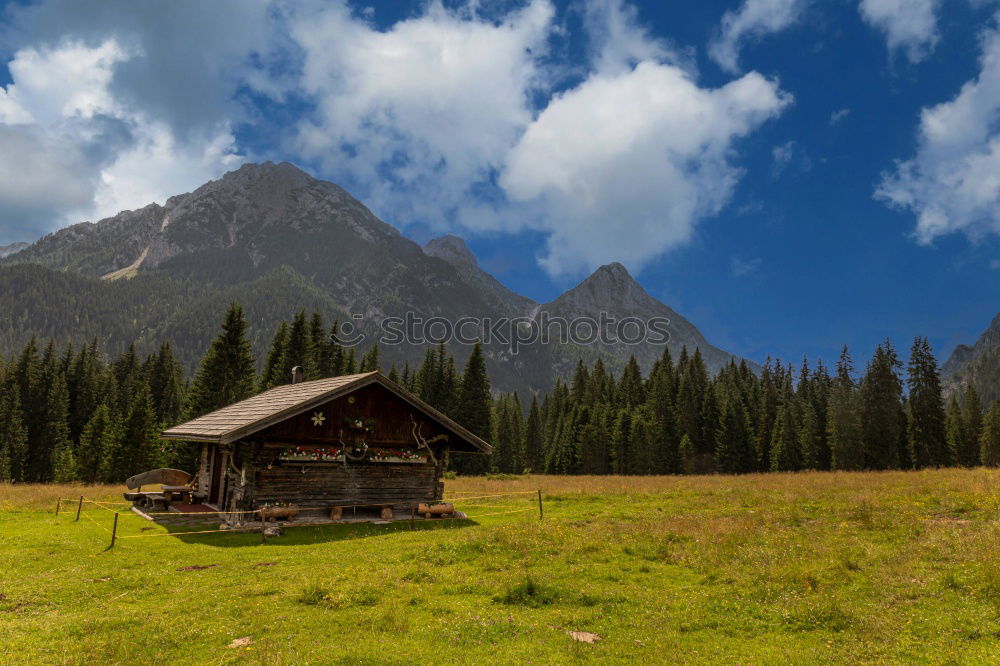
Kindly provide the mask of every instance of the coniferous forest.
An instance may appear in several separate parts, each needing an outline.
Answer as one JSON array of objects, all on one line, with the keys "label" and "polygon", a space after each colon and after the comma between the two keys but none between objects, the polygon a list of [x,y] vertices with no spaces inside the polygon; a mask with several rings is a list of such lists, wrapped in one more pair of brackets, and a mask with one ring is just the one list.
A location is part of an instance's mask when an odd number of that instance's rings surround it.
[{"label": "coniferous forest", "polygon": [[945,401],[936,360],[926,338],[915,339],[905,368],[890,340],[879,345],[862,371],[845,347],[833,369],[803,361],[798,368],[769,359],[759,374],[733,362],[712,378],[698,350],[672,358],[667,348],[645,378],[633,358],[619,377],[607,371],[599,359],[590,368],[579,362],[570,382],[559,381],[548,395],[492,394],[482,349],[477,345],[461,371],[444,343],[428,348],[420,367],[382,368],[377,344],[362,352],[338,343],[338,323],[327,324],[321,315],[300,312],[278,328],[262,365],[253,355],[242,307],[233,303],[193,377],[186,378],[168,343],[147,358],[139,358],[133,346],[116,359],[106,358],[97,341],[79,349],[31,340],[21,349],[0,356],[0,482],[118,482],[135,473],[159,466],[192,469],[196,453],[189,447],[159,439],[161,429],[290,381],[293,367],[302,366],[307,380],[378,369],[494,445],[493,455],[454,454],[451,467],[458,473],[640,474],[745,473],[764,471],[894,469],[954,466],[1000,466],[1000,400],[985,407],[972,386]]}]

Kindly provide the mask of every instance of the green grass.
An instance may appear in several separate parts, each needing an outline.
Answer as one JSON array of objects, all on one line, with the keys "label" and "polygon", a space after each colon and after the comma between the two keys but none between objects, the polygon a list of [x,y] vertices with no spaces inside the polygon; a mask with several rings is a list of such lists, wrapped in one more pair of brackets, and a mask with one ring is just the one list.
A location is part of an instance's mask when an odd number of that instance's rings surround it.
[{"label": "green grass", "polygon": [[[543,488],[546,519],[534,512],[500,513],[532,506],[532,495],[458,502],[476,520],[426,522],[411,532],[407,523],[295,528],[261,546],[258,533],[125,537],[107,551],[112,513],[92,505],[76,523],[74,511],[54,516],[56,495],[119,499],[111,487],[0,486],[0,663],[521,663],[622,662],[645,663],[995,663],[1000,642],[1000,472],[980,469],[915,472],[753,475],[741,477],[515,477],[449,480],[445,494],[481,495]],[[127,512],[120,517],[121,536],[164,534],[165,530]],[[594,645],[573,641],[569,631],[593,632],[602,638]],[[241,637],[251,637],[249,646],[227,647]]]}]

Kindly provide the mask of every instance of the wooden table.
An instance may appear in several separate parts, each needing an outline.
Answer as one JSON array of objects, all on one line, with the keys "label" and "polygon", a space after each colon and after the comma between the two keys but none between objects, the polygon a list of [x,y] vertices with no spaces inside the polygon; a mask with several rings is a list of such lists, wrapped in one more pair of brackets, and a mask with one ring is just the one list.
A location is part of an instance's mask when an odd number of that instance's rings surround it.
[{"label": "wooden table", "polygon": [[191,503],[191,497],[194,490],[191,486],[184,485],[180,486],[162,485],[162,493],[168,503],[172,501],[175,494],[178,495],[181,501],[187,503]]}]

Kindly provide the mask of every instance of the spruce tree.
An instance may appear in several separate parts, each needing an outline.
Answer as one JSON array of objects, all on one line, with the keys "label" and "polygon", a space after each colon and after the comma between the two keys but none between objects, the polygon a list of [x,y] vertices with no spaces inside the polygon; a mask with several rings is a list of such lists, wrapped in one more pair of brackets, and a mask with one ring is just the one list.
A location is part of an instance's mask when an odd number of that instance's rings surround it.
[{"label": "spruce tree", "polygon": [[309,322],[308,328],[309,346],[311,354],[307,364],[306,380],[312,380],[330,376],[324,372],[327,352],[325,324],[322,315],[318,312],[314,312]]},{"label": "spruce tree", "polygon": [[951,461],[946,441],[945,426],[945,415],[938,366],[927,338],[917,337],[913,343],[908,370],[908,378],[910,415],[908,427],[909,445],[912,461],[917,468],[932,466],[947,466]]},{"label": "spruce tree", "polygon": [[132,475],[157,467],[161,456],[159,434],[149,390],[145,385],[140,385],[132,398],[127,416],[122,426],[119,439],[112,455],[109,480],[119,482]]},{"label": "spruce tree", "polygon": [[526,464],[529,469],[535,472],[541,471],[544,458],[542,421],[539,406],[536,398],[533,394],[525,426],[523,448],[525,452]]},{"label": "spruce tree", "polygon": [[980,440],[980,450],[981,464],[988,467],[1000,467],[1000,399],[993,402],[983,418],[983,425]]},{"label": "spruce tree", "polygon": [[302,367],[306,377],[311,377],[314,373],[312,366],[314,355],[312,340],[309,330],[309,325],[304,311],[300,310],[294,317],[288,335],[280,370],[280,376],[286,378],[278,383],[286,383],[290,380],[293,367]]},{"label": "spruce tree", "polygon": [[247,323],[240,305],[233,303],[227,312],[220,334],[214,339],[202,360],[189,394],[188,414],[192,418],[244,399],[253,395],[255,384],[255,362],[250,343],[247,338]]},{"label": "spruce tree", "polygon": [[362,358],[360,372],[381,371],[380,358],[380,350],[377,341]]},{"label": "spruce tree", "polygon": [[180,419],[183,411],[184,399],[184,392],[183,371],[180,363],[174,356],[171,346],[168,342],[164,342],[152,361],[149,373],[149,385],[157,422],[165,426],[176,424]]},{"label": "spruce tree", "polygon": [[840,470],[857,470],[862,468],[864,464],[862,437],[862,427],[859,412],[856,387],[853,377],[853,363],[846,345],[842,351],[837,367],[837,375],[833,380],[829,396],[827,429],[829,446],[831,450],[831,469]]},{"label": "spruce tree", "polygon": [[20,482],[26,480],[27,464],[28,431],[24,424],[20,398],[20,389],[17,383],[11,382],[6,388],[0,383],[0,481],[15,481]]},{"label": "spruce tree", "polygon": [[963,435],[963,447],[959,454],[959,462],[963,465],[971,467],[980,464],[980,449],[979,445],[983,421],[983,407],[978,392],[970,382],[965,389],[962,407],[962,420],[965,431]]},{"label": "spruce tree", "polygon": [[[477,341],[466,363],[454,412],[455,420],[473,433],[483,438],[489,438],[493,427],[491,389],[481,345]],[[418,374],[427,396],[423,398],[439,409],[447,406],[449,386],[452,382],[441,380],[448,367],[439,370],[439,363],[444,362],[440,355],[428,352],[424,365],[430,364],[430,368],[422,366]],[[480,468],[482,461],[478,461],[469,456],[460,456],[455,460],[458,466],[463,467],[462,471],[474,471]]]},{"label": "spruce tree", "polygon": [[70,480],[64,476],[73,472],[69,466],[72,454],[72,444],[70,440],[68,422],[69,400],[65,379],[62,373],[56,371],[49,386],[36,437],[32,443],[32,459],[33,467],[30,471],[32,480],[41,482],[53,480],[54,463],[60,460],[66,464],[63,470],[63,480]]},{"label": "spruce tree", "polygon": [[896,469],[900,466],[898,444],[900,436],[898,413],[902,395],[902,383],[898,374],[902,365],[890,341],[886,341],[877,347],[860,385],[859,396],[865,466],[870,469]]},{"label": "spruce tree", "polygon": [[964,440],[967,431],[964,424],[962,411],[957,399],[954,395],[950,399],[946,413],[946,420],[945,424],[946,440],[951,459],[957,462],[961,463],[963,450],[965,445]]},{"label": "spruce tree", "polygon": [[288,339],[288,323],[283,321],[279,325],[272,340],[270,349],[268,353],[260,380],[258,390],[262,391],[290,382],[290,377],[282,375],[284,371],[284,361]]},{"label": "spruce tree", "polygon": [[772,439],[770,447],[770,465],[771,471],[794,471],[801,468],[801,455],[799,449],[799,440],[797,427],[794,414],[794,407],[790,400],[786,400],[779,409],[778,416],[772,434]]},{"label": "spruce tree", "polygon": [[755,456],[748,412],[740,400],[731,396],[724,403],[721,420],[716,435],[715,462],[719,472],[734,474],[746,473],[754,470]]},{"label": "spruce tree", "polygon": [[72,444],[68,438],[53,452],[53,476],[52,480],[57,483],[69,483],[78,480],[77,462],[73,452]]},{"label": "spruce tree", "polygon": [[106,405],[101,405],[94,413],[82,432],[80,439],[77,458],[78,473],[80,480],[86,483],[96,483],[102,480],[101,470],[105,460],[115,449],[116,439],[118,435],[111,416],[111,412]]},{"label": "spruce tree", "polygon": [[685,433],[682,437],[679,446],[679,454],[681,461],[682,472],[686,474],[693,474],[695,471],[695,459],[696,455],[693,443],[689,435]]}]

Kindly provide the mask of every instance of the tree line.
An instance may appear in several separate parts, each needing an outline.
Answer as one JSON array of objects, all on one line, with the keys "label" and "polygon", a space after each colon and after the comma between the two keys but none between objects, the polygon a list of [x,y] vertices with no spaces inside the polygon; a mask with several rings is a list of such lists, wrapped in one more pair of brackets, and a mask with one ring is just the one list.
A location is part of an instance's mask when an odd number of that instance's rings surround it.
[{"label": "tree line", "polygon": [[[518,392],[493,396],[481,346],[475,345],[462,371],[444,343],[428,348],[418,368],[391,366],[387,376],[494,445],[492,455],[452,454],[451,468],[459,473],[644,474],[733,473],[806,470],[905,469],[957,465],[1000,465],[1000,400],[985,410],[973,386],[944,403],[936,359],[925,337],[915,339],[906,369],[889,340],[879,345],[859,378],[845,346],[832,374],[821,362],[813,368],[804,360],[800,368],[769,359],[758,375],[744,363],[732,362],[711,378],[698,350],[681,352],[675,361],[667,348],[645,378],[633,357],[618,377],[599,360],[589,367],[580,362],[570,381],[558,380],[553,390],[541,398],[532,394],[527,407]],[[30,340],[18,353],[0,357],[0,482],[118,482],[135,473],[161,466],[194,468],[195,450],[159,439],[162,429],[291,381],[292,368],[298,366],[309,379],[382,369],[378,344],[361,353],[339,341],[337,323],[328,326],[321,315],[299,312],[278,327],[260,373],[247,333],[248,325],[241,307],[233,303],[193,377],[187,380],[168,343],[146,358],[139,358],[134,345],[114,360],[105,357],[96,341],[79,349]]]}]

